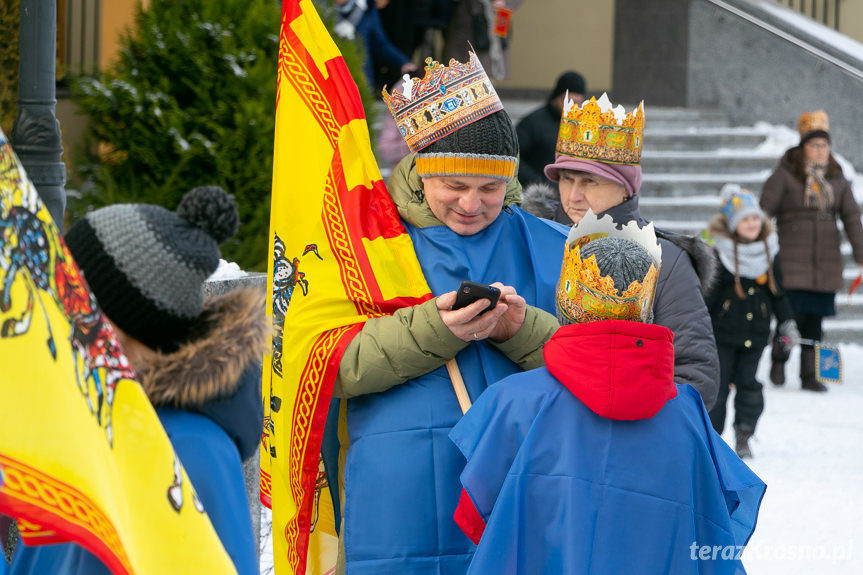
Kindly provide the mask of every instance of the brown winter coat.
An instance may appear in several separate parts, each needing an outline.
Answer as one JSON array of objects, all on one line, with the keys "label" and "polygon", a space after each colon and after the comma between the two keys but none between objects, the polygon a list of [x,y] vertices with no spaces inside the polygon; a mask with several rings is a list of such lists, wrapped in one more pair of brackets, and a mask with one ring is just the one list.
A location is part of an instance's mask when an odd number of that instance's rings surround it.
[{"label": "brown winter coat", "polygon": [[782,270],[784,288],[828,293],[840,291],[844,286],[843,273],[844,264],[840,249],[841,239],[836,217],[841,218],[849,241],[852,247],[855,261],[863,265],[863,230],[859,208],[854,198],[850,184],[844,177],[840,167],[831,155],[826,176],[834,191],[834,202],[830,216],[819,215],[818,208],[805,206],[805,174],[803,149],[798,146],[787,151],[777,168],[764,185],[760,200],[761,207],[768,216],[775,217],[780,246],[778,257]]}]

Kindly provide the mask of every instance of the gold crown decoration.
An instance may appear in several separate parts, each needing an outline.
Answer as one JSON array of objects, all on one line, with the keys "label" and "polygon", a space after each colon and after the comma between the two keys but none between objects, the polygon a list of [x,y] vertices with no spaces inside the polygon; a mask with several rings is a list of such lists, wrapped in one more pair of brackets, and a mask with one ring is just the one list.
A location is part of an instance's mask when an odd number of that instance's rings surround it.
[{"label": "gold crown decoration", "polygon": [[800,117],[798,121],[798,131],[801,136],[803,136],[810,132],[818,130],[820,131],[829,132],[829,120],[828,116],[824,110],[818,110],[811,112],[804,112]]},{"label": "gold crown decoration", "polygon": [[[618,228],[609,215],[599,219],[589,209],[582,220],[571,229],[566,245],[560,280],[557,287],[556,303],[562,315],[574,323],[582,323],[607,319],[614,319],[647,322],[650,318],[661,261],[661,247],[658,242],[652,222],[641,228],[633,221]],[[622,293],[617,290],[611,277],[601,275],[595,255],[582,259],[581,248],[593,240],[606,237],[616,237],[633,241],[645,249],[652,261],[647,273],[641,281],[633,281]]]},{"label": "gold crown decoration", "polygon": [[556,147],[556,153],[577,158],[615,164],[639,165],[641,157],[645,118],[643,100],[633,112],[627,114],[622,106],[613,107],[605,92],[598,101],[594,96],[579,107],[566,92]]},{"label": "gold crown decoration", "polygon": [[403,90],[395,90],[390,95],[385,86],[382,92],[383,99],[396,122],[398,128],[412,152],[417,152],[432,143],[468,124],[503,109],[500,99],[475,53],[471,50],[468,64],[463,64],[454,59],[450,60],[449,66],[444,66],[431,58],[426,59],[425,74],[422,79],[405,76]]}]

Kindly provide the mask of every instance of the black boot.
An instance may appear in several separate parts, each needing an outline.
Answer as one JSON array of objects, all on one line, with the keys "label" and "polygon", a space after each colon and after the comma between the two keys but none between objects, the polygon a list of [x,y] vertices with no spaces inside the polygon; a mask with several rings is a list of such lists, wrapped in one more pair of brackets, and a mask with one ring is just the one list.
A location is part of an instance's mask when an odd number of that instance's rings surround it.
[{"label": "black boot", "polygon": [[801,384],[801,389],[817,392],[826,392],[827,388],[824,384],[818,381],[816,377],[815,354],[815,349],[810,346],[801,346],[801,364],[800,368]]},{"label": "black boot", "polygon": [[748,443],[753,434],[753,431],[744,429],[735,428],[735,440],[736,438],[735,450],[738,456],[742,459],[751,459],[753,456]]},{"label": "black boot", "polygon": [[771,382],[775,385],[780,386],[785,384],[785,377],[784,372],[785,364],[789,357],[790,351],[784,341],[779,337],[775,337],[772,342],[771,357],[771,366],[769,375]]}]

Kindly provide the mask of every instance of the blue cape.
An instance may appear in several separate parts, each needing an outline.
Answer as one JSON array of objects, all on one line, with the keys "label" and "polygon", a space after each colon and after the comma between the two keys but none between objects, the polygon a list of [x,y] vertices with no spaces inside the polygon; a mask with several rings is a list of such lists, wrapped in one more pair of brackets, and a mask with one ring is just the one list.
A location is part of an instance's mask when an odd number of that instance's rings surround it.
[{"label": "blue cape", "polygon": [[[452,520],[461,489],[458,478],[466,460],[448,438],[449,431],[462,416],[447,370],[443,367],[381,393],[354,398],[347,401],[347,430],[350,443],[345,465],[344,537],[347,574],[461,574],[466,571],[475,547]],[[554,314],[555,285],[558,280],[567,228],[532,216],[515,207],[504,211],[488,228],[472,236],[459,236],[444,226],[418,228],[406,225],[426,279],[434,295],[456,290],[463,279],[492,284],[495,280],[515,287],[528,303]],[[456,356],[471,398],[475,401],[490,383],[520,370],[516,365],[486,342],[475,342]]]},{"label": "blue cape", "polygon": [[[688,385],[677,385],[677,394],[653,418],[619,422],[596,415],[544,368],[515,375],[488,388],[449,435],[468,459],[460,480],[486,526],[468,573],[522,574],[559,573],[609,574],[636,573],[690,574],[705,573],[746,573],[735,558],[752,535],[765,486],[713,430],[698,392]],[[703,546],[722,546],[716,560],[699,557]]]}]

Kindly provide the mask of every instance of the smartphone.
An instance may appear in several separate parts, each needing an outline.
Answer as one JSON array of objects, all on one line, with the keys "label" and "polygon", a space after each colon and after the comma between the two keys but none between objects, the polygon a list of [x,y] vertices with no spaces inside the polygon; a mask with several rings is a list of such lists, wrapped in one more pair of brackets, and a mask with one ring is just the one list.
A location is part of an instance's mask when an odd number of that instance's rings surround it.
[{"label": "smartphone", "polygon": [[463,281],[459,287],[455,303],[452,309],[454,310],[463,308],[480,299],[484,298],[490,300],[490,305],[481,311],[480,315],[490,310],[495,307],[500,296],[500,290],[492,286],[469,281]]}]

